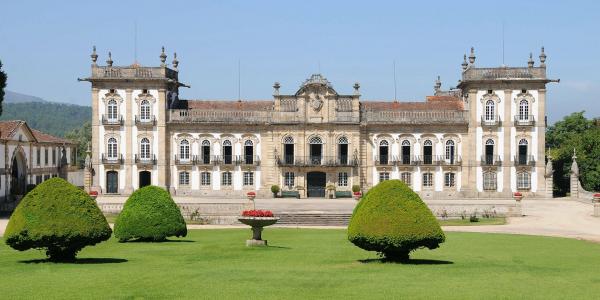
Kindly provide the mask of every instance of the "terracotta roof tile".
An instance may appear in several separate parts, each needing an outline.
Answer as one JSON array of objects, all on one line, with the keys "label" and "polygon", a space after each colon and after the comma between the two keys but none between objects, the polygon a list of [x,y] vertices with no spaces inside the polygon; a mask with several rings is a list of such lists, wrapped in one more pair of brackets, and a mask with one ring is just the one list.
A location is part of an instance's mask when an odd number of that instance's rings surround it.
[{"label": "terracotta roof tile", "polygon": [[361,101],[361,106],[368,110],[380,111],[385,110],[396,110],[394,111],[406,110],[464,110],[464,106],[462,101],[449,100],[445,99],[432,99],[425,102],[403,102],[381,101]]},{"label": "terracotta roof tile", "polygon": [[20,125],[24,123],[24,121],[18,120],[11,120],[9,121],[0,121],[0,139],[8,139],[15,131]]},{"label": "terracotta roof tile", "polygon": [[32,132],[37,141],[41,143],[56,143],[75,144],[72,141],[65,139],[53,136],[34,129],[31,129]]},{"label": "terracotta roof tile", "polygon": [[275,101],[269,100],[245,101],[214,100],[180,100],[180,108],[194,109],[207,110],[227,110],[248,111],[267,110],[271,110]]}]

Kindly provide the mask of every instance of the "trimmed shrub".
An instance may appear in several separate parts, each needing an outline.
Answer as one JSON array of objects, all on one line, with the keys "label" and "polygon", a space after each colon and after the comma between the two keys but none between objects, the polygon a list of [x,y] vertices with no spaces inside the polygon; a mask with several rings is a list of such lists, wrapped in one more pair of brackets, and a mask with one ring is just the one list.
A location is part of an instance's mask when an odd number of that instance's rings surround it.
[{"label": "trimmed shrub", "polygon": [[271,188],[271,192],[275,195],[277,195],[278,192],[279,194],[280,188],[278,185],[272,185]]},{"label": "trimmed shrub", "polygon": [[168,192],[162,188],[154,186],[147,186],[137,190],[129,196],[125,204],[115,223],[114,230],[115,235],[122,243],[130,240],[153,241],[163,241],[169,236],[183,237],[187,235],[187,231],[186,224],[180,211]]},{"label": "trimmed shrub", "polygon": [[353,185],[352,187],[352,191],[353,193],[360,192],[360,190],[361,190],[359,185]]},{"label": "trimmed shrub", "polygon": [[31,249],[44,249],[50,261],[71,261],[75,259],[77,253],[86,246],[96,244],[110,238],[111,230],[104,216],[96,204],[87,193],[61,178],[56,177],[47,180],[37,186],[24,197],[11,216],[5,232],[5,241],[11,247],[20,251]]},{"label": "trimmed shrub", "polygon": [[445,242],[445,236],[435,217],[420,197],[400,180],[389,180],[380,183],[368,191],[355,208],[348,227],[348,237],[350,241],[360,248],[370,251],[376,251],[388,260],[401,261],[408,260],[410,251],[424,247],[431,249],[438,248],[440,243]]}]

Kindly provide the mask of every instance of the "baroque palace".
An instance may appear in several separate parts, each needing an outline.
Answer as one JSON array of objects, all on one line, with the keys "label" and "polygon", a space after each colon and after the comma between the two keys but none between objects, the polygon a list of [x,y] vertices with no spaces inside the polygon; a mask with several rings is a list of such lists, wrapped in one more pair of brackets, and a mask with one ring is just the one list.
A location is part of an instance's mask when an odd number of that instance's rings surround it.
[{"label": "baroque palace", "polygon": [[179,100],[179,88],[187,86],[179,80],[178,61],[175,53],[171,66],[163,49],[158,67],[130,66],[114,66],[110,53],[104,67],[97,64],[98,55],[93,48],[91,76],[80,80],[90,82],[93,113],[92,129],[91,189],[104,194],[129,194],[135,189],[151,184],[167,188],[172,194],[214,197],[242,197],[249,191],[256,191],[259,196],[269,197],[271,185],[279,185],[283,191],[297,191],[301,197],[324,197],[326,192],[335,189],[337,196],[348,195],[353,185],[358,185],[364,191],[384,180],[400,179],[425,198],[506,198],[518,190],[530,197],[551,197],[552,183],[545,171],[545,118],[546,84],[554,82],[546,77],[546,57],[543,47],[536,67],[531,54],[526,67],[477,68],[473,47],[462,63],[462,77],[456,88],[443,91],[438,77],[433,95],[419,102],[373,101],[361,99],[360,85],[356,82],[351,93],[339,94],[325,77],[316,73],[301,84],[296,94],[280,94],[280,83],[273,84],[273,99],[260,101]]}]

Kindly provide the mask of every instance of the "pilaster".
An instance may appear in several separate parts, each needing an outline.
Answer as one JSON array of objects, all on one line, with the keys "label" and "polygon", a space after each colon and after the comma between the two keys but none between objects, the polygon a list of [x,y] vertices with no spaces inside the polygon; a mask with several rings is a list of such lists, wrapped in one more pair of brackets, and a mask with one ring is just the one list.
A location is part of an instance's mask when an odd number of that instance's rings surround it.
[{"label": "pilaster", "polygon": [[92,139],[91,144],[92,150],[92,154],[91,158],[92,162],[92,167],[95,173],[92,179],[92,190],[100,191],[99,177],[100,165],[100,154],[101,156],[100,140],[103,138],[99,136],[100,128],[99,101],[99,89],[92,86]]},{"label": "pilaster", "polygon": [[123,153],[124,157],[125,179],[125,184],[124,188],[125,194],[129,194],[133,192],[132,179],[132,172],[134,149],[136,149],[137,144],[136,140],[132,139],[132,134],[134,123],[132,111],[132,89],[126,89],[125,110],[124,128],[125,130],[125,143],[128,144],[126,148],[128,153]]},{"label": "pilaster", "polygon": [[505,194],[510,194],[511,190],[512,163],[511,154],[511,146],[513,142],[511,138],[511,130],[513,126],[511,105],[512,101],[512,90],[506,89],[504,92],[504,115],[502,119],[503,137],[503,150],[504,154],[502,158],[503,162],[502,166],[503,172],[502,181],[503,179],[503,187],[502,192]]},{"label": "pilaster", "polygon": [[[535,124],[537,133],[537,145],[536,162],[535,166],[536,170],[538,186],[537,192],[541,194],[546,194],[550,193],[551,199],[552,195],[552,188],[548,192],[547,188],[542,186],[541,182],[544,182],[545,164],[545,134],[546,130],[545,111],[546,93],[546,89],[538,89],[538,109],[536,119],[537,119]],[[546,191],[541,189],[544,188]],[[548,178],[551,180],[553,178]],[[552,187],[552,180],[551,185]]]},{"label": "pilaster", "polygon": [[157,185],[168,190],[170,186],[169,167],[169,148],[171,141],[167,131],[166,122],[166,89],[158,89],[157,118],[157,133],[158,139],[157,160],[157,164],[158,180]]}]

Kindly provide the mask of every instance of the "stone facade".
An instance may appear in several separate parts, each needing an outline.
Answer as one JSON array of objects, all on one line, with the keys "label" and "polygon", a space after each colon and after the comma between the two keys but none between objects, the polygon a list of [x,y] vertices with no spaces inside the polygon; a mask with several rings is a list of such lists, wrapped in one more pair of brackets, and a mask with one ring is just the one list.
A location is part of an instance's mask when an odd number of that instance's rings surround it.
[{"label": "stone facade", "polygon": [[297,191],[303,197],[348,196],[353,185],[359,185],[363,193],[383,179],[402,179],[425,198],[509,198],[513,192],[521,191],[528,197],[547,197],[545,169],[545,118],[546,84],[553,81],[546,78],[545,55],[542,48],[539,68],[530,57],[527,67],[480,68],[475,66],[475,51],[462,64],[462,78],[456,88],[442,92],[439,77],[434,86],[434,95],[421,102],[374,101],[361,99],[359,83],[355,84],[351,93],[341,94],[320,74],[311,75],[293,95],[280,94],[280,83],[274,83],[273,99],[260,101],[179,100],[179,88],[187,86],[179,81],[178,63],[176,56],[170,67],[166,65],[166,55],[163,50],[160,67],[114,66],[110,56],[106,66],[96,65],[97,55],[93,53],[92,76],[80,80],[92,82],[93,133],[91,165],[95,175],[92,188],[104,194],[127,194],[144,185],[151,184],[167,188],[175,195],[218,197],[243,197],[249,191],[256,191],[260,197],[271,196],[270,187],[277,184],[285,191]]}]

